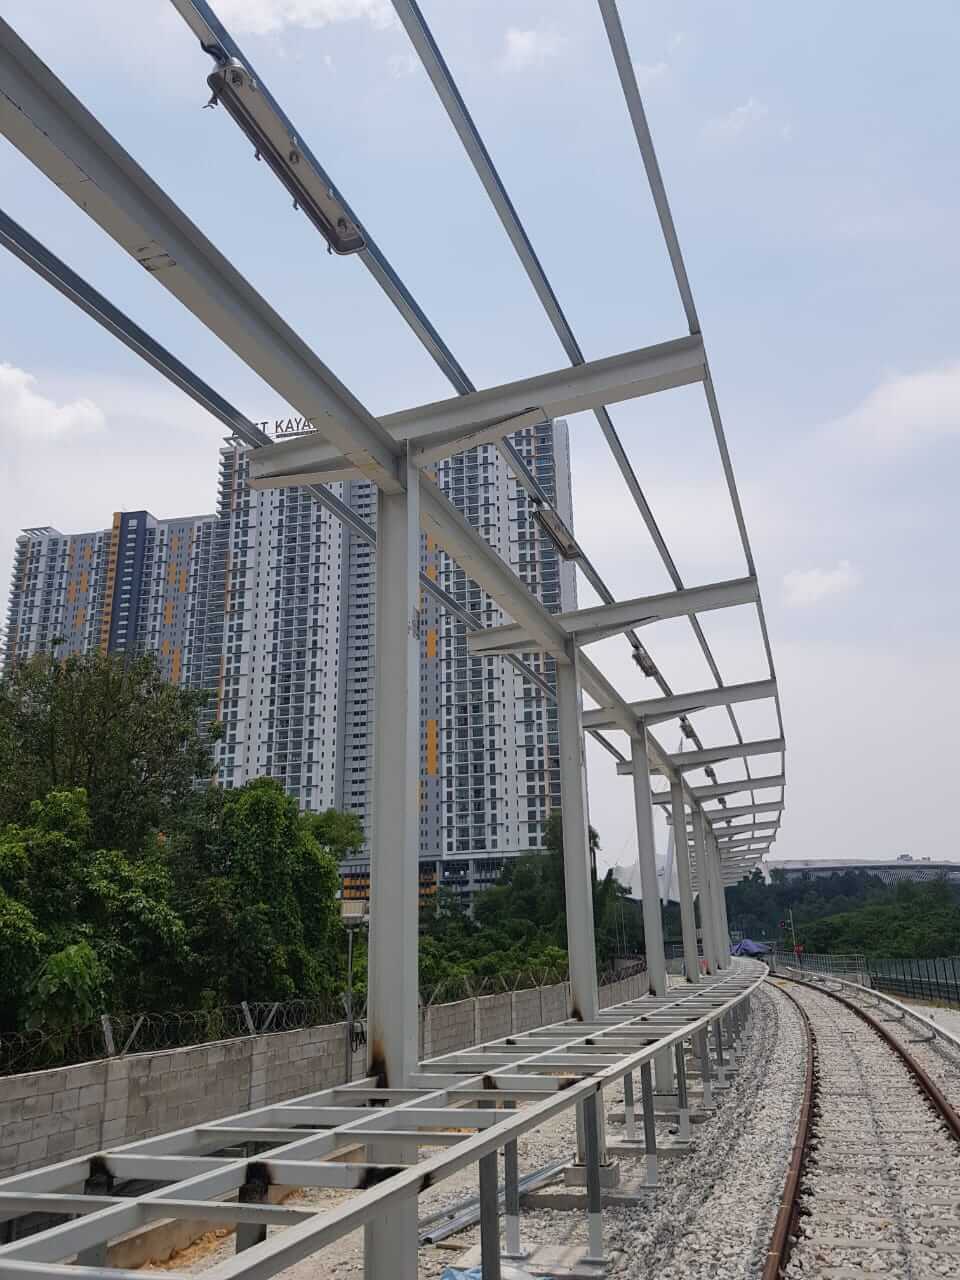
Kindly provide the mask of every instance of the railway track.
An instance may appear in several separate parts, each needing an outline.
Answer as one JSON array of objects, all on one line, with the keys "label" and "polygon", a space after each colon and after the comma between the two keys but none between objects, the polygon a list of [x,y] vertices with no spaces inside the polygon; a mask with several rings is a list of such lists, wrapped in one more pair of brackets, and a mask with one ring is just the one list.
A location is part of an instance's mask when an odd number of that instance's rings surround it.
[{"label": "railway track", "polygon": [[798,1135],[763,1280],[923,1280],[960,1275],[960,1120],[934,1080],[902,1042],[865,1010],[836,995],[795,982],[779,987],[799,1007],[808,1035],[808,1076]]}]

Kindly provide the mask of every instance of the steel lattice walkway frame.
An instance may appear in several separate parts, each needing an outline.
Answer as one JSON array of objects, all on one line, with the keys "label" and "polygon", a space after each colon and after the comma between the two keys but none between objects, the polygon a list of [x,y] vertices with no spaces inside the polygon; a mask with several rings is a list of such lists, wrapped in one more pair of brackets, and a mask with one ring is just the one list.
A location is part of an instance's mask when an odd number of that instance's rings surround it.
[{"label": "steel lattice walkway frame", "polygon": [[[420,753],[419,616],[421,592],[429,592],[467,629],[469,653],[506,660],[557,705],[572,1012],[583,1028],[605,1023],[598,1001],[584,761],[584,733],[594,735],[632,780],[648,968],[653,1000],[668,1000],[653,821],[654,808],[665,805],[673,829],[686,973],[700,973],[694,895],[699,897],[707,985],[694,984],[688,1011],[730,982],[724,888],[755,866],[777,835],[784,806],[785,769],[755,777],[750,762],[754,755],[784,755],[785,744],[776,678],[756,571],[695,305],[615,0],[597,2],[686,318],[688,333],[653,346],[587,361],[442,54],[414,0],[392,2],[571,365],[479,391],[206,0],[171,0],[213,63],[212,92],[333,249],[360,259],[448,379],[455,396],[376,419],[6,23],[0,21],[0,132],[114,240],[317,430],[312,438],[274,443],[227,400],[0,210],[0,243],[249,445],[252,488],[301,486],[376,550],[376,679],[369,983],[370,1076],[378,1089],[415,1089],[421,1103],[437,1068],[417,1061],[418,786]],[[614,426],[609,405],[695,383],[701,385],[745,559],[745,577],[690,587],[684,583]],[[513,446],[510,435],[538,422],[591,410],[675,590],[618,602]],[[494,445],[535,506],[541,530],[580,570],[604,603],[567,614],[551,614],[431,481],[435,461],[480,444]],[[699,621],[706,611],[735,607],[755,609],[768,669],[744,684],[726,685]],[[367,1275],[411,1280],[416,1268],[416,1199],[390,1193],[391,1209],[367,1221]],[[662,619],[686,617],[715,682],[709,689],[672,690],[638,632]],[[513,622],[489,629],[420,572],[420,539],[424,530]],[[623,634],[642,673],[657,684],[658,696],[628,702],[583,651],[593,640]],[[378,490],[377,530],[356,517],[327,486],[350,476],[371,480]],[[778,736],[745,742],[734,707],[756,699],[773,700]],[[367,1179],[416,1159],[416,1149],[390,1136],[367,1148]],[[712,705],[726,709],[734,742],[705,746],[691,718]],[[486,1047],[454,1058],[457,1074],[500,1052],[503,1068],[523,1045]],[[675,720],[692,749],[669,754],[651,730]],[[550,656],[556,666],[555,689],[527,664],[530,650]],[[242,1162],[223,1169],[196,1165],[203,1187],[241,1174]],[[0,1247],[0,1266],[29,1267],[17,1242]],[[675,1088],[670,1054],[659,1054],[657,1087]],[[60,1242],[91,1229],[95,1213],[53,1233]],[[578,1036],[561,1031],[550,1062],[556,1069]],[[722,783],[713,766],[742,761],[743,779]],[[539,1114],[528,1105],[513,1118],[481,1129],[482,1135]],[[246,1223],[263,1224],[266,1206],[245,1205]],[[163,1160],[204,1161],[196,1146]],[[146,1159],[140,1143],[113,1159]],[[265,1244],[243,1250],[251,1271]],[[687,775],[700,769],[708,785],[690,785]],[[667,790],[652,789],[651,774],[664,778]],[[45,1171],[23,1175],[41,1188]],[[622,1061],[603,1070],[630,1075]],[[626,753],[609,737],[626,734]]]},{"label": "steel lattice walkway frame", "polygon": [[[236,1276],[269,1277],[407,1202],[466,1166],[493,1158],[496,1189],[496,1152],[516,1144],[517,1138],[564,1111],[577,1107],[588,1131],[599,1131],[603,1090],[638,1073],[648,1081],[654,1057],[668,1051],[681,1063],[688,1041],[693,1045],[707,1084],[716,1068],[707,1045],[708,1030],[731,1050],[744,1025],[751,996],[766,974],[766,966],[744,961],[732,971],[696,988],[677,987],[668,998],[648,996],[602,1011],[591,1023],[567,1020],[424,1061],[405,1088],[385,1088],[372,1077],[16,1176],[0,1181],[0,1218],[34,1212],[70,1216],[67,1222],[0,1246],[0,1276],[141,1276],[105,1265],[108,1241],[161,1220],[214,1221],[237,1228],[237,1255],[204,1271],[213,1280]],[[265,1204],[270,1187],[334,1187],[355,1192],[344,1204],[311,1208]],[[162,1184],[133,1197],[112,1196],[108,1190],[116,1178]],[[600,1148],[587,1142],[587,1168],[599,1180]],[[418,1159],[420,1148],[437,1148],[439,1153]],[[243,1157],[229,1154],[236,1146],[245,1150]]]}]

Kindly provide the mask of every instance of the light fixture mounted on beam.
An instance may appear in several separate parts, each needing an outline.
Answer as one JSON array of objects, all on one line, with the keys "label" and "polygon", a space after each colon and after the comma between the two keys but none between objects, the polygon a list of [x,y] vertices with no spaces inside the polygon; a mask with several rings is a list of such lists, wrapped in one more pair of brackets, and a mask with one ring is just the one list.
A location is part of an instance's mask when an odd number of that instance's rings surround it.
[{"label": "light fixture mounted on beam", "polygon": [[345,255],[359,252],[367,247],[363,232],[330,185],[328,180],[317,171],[308,152],[278,113],[268,95],[261,92],[256,80],[246,67],[236,59],[230,59],[215,68],[206,80],[213,94],[210,105],[221,104],[254,146],[257,156],[265,161],[292,197],[296,208],[301,208],[335,253]]}]

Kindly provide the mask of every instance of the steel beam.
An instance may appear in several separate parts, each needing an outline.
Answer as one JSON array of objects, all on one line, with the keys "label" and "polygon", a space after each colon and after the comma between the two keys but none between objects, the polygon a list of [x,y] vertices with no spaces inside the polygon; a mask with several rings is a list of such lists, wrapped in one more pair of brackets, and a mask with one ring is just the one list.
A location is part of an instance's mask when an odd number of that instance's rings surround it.
[{"label": "steel beam", "polygon": [[[449,445],[444,456],[465,447],[457,442],[475,432],[536,408],[552,419],[701,380],[704,366],[702,339],[696,336],[680,339],[419,406],[381,417],[377,425],[396,445],[408,443],[425,450]],[[350,452],[327,432],[325,422],[317,433],[275,443],[260,453],[250,471],[250,487],[269,485],[327,482],[355,475],[356,464]]]},{"label": "steel beam", "polygon": [[[757,777],[690,788],[690,793],[696,800],[701,801],[746,791],[750,792],[767,788],[781,787],[785,785],[785,776],[781,774],[762,777]],[[655,796],[654,802],[660,804],[670,804],[669,793],[660,793]]]},{"label": "steel beam", "polygon": [[[747,578],[622,602],[602,605],[556,615],[557,622],[577,645],[584,645],[621,633],[628,628],[647,625],[660,620],[755,602],[758,597],[756,579]],[[485,629],[468,638],[468,650],[475,655],[512,652],[531,648],[531,637],[515,623]]]},{"label": "steel beam", "polygon": [[734,807],[704,809],[705,816],[715,827],[734,818],[743,817],[752,817],[761,814],[782,812],[785,808],[785,800],[766,801]]},{"label": "steel beam", "polygon": [[[771,739],[684,752],[674,753],[669,756],[670,764],[679,772],[691,771],[728,760],[745,758],[758,755],[781,753],[785,748],[784,738]],[[630,772],[630,761],[617,764],[617,773],[625,775]]]},{"label": "steel beam", "polygon": [[[776,691],[776,682],[770,679],[742,684],[726,686],[631,703],[631,712],[649,725],[672,719],[680,715],[708,707],[734,704],[740,702],[773,697]],[[602,729],[617,728],[616,723],[608,708],[601,707],[584,713],[584,727],[588,729]]]},{"label": "steel beam", "polygon": [[770,841],[775,838],[776,828],[772,831],[757,831],[741,836],[717,839],[718,847],[722,850],[735,848],[739,846],[752,845],[760,841]]},{"label": "steel beam", "polygon": [[315,421],[367,477],[394,492],[399,488],[396,445],[377,421],[114,139],[5,22],[0,19],[0,131],[140,265],[180,301],[303,416]]}]

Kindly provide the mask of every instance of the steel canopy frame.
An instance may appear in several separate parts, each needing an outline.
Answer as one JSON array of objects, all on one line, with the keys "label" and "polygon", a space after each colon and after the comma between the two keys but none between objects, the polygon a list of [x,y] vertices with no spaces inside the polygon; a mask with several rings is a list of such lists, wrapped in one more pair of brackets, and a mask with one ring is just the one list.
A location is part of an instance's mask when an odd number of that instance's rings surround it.
[{"label": "steel canopy frame", "polygon": [[[742,758],[748,778],[731,789],[752,791],[770,780],[750,778],[749,751],[731,707],[739,700],[773,697],[783,750],[782,722],[769,643],[752,557],[688,282],[642,112],[615,4],[599,2],[690,325],[690,337],[587,364],[432,37],[413,0],[393,0],[574,368],[478,392],[331,182],[327,194],[342,204],[364,244],[359,255],[460,393],[457,398],[378,419],[345,387],[4,23],[0,22],[0,130],[290,404],[318,423],[322,436],[291,447],[242,436],[259,448],[251,461],[257,485],[293,483],[307,488],[336,512],[322,481],[359,473],[377,485],[381,538],[377,549],[379,637],[374,825],[374,918],[371,943],[371,1064],[378,1086],[400,1083],[418,1094],[442,1084],[446,1103],[477,1097],[474,1082],[462,1078],[485,1060],[483,1046],[416,1069],[411,1010],[416,981],[416,913],[407,901],[400,927],[389,920],[393,904],[410,895],[416,869],[416,779],[418,752],[418,530],[421,525],[512,619],[527,647],[540,649],[556,658],[571,976],[575,1009],[589,1027],[604,1020],[597,1007],[583,767],[583,732],[611,728],[629,735],[646,915],[658,915],[649,770],[666,777],[679,841],[683,931],[688,970],[697,968],[691,886],[701,884],[711,934],[709,969],[721,967],[728,933],[722,884],[771,842],[761,836],[749,851],[723,851],[721,822],[783,809],[783,803],[727,807],[708,754],[686,715],[706,706],[725,706],[741,752],[715,759]],[[685,588],[606,410],[607,403],[702,380],[750,575],[740,583]],[[505,437],[519,415],[574,412],[591,407],[676,588],[648,615],[651,600],[616,603]],[[546,534],[572,554],[605,603],[580,613],[580,630],[547,611],[420,469],[441,455],[476,444],[478,431],[503,450],[518,480],[541,504]],[[364,1123],[370,1136],[364,1164],[322,1174],[349,1186],[384,1175],[386,1190],[351,1223],[368,1223],[367,1259],[379,1276],[399,1250],[404,1278],[414,1254],[416,1175],[444,1156],[398,1173],[394,1168],[415,1159],[417,1140],[401,1127],[387,1132]],[[717,607],[717,588],[757,608],[770,678],[726,688],[699,623],[698,610]],[[193,1129],[189,1151],[173,1156],[157,1154],[170,1136],[146,1144],[167,1171],[183,1173],[182,1191],[200,1185],[232,1190],[196,1150],[228,1131],[260,1132],[282,1170],[307,1184],[316,1137],[288,1143],[283,1115],[258,1125],[224,1124],[212,1139]],[[717,688],[675,696],[632,629],[656,618],[687,615]],[[624,632],[644,673],[656,679],[664,697],[629,704],[579,648],[593,636]],[[622,1066],[621,1057],[598,1055],[582,1036],[563,1034],[548,1067],[532,1065],[532,1074],[602,1066],[601,1080]],[[172,0],[218,63],[239,52],[204,0]],[[77,292],[61,286],[34,254],[33,266],[191,395],[200,389],[166,362]],[[668,755],[648,731],[651,725],[677,718],[702,757],[696,764]],[[498,1085],[522,1099],[534,1087],[514,1046],[497,1045]],[[266,1242],[216,1274],[273,1273],[276,1252]],[[445,1171],[494,1152],[486,1122],[476,1137],[456,1145]],[[287,1228],[288,1243],[303,1232],[305,1254],[343,1224],[336,1211],[334,1228],[308,1223]],[[0,1250],[0,1266],[28,1267],[30,1257],[10,1245]],[[693,987],[688,1008],[723,988],[728,979]],[[83,1251],[93,1221],[113,1205],[72,1224]],[[386,846],[386,818],[395,813],[402,835],[392,853]],[[691,788],[683,773],[704,767],[713,787]],[[651,929],[653,995],[666,999],[665,986],[654,972],[657,946]],[[212,412],[240,416],[201,384]],[[291,138],[319,175],[324,173],[290,126]],[[694,844],[686,849],[686,806],[691,808]],[[580,688],[599,705],[595,711],[581,711]],[[444,600],[469,628],[477,620]],[[491,1126],[512,1133],[517,1117]],[[665,1050],[659,1038],[658,1085]],[[288,124],[273,98],[270,110]]]}]

